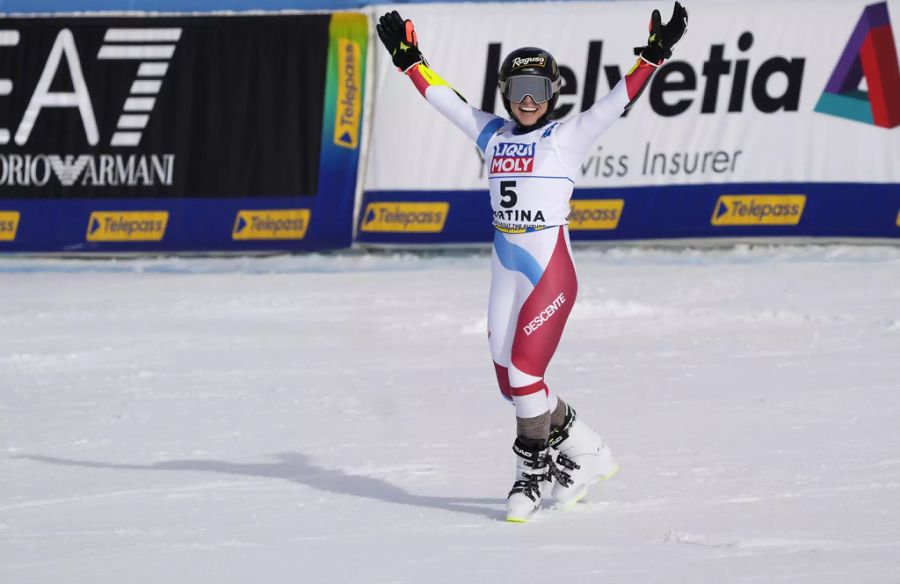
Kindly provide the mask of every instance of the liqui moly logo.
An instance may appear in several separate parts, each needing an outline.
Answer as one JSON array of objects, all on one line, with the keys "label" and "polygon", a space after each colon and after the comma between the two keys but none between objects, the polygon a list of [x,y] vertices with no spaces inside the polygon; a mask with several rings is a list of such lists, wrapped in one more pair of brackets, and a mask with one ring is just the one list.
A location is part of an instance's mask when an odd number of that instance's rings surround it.
[{"label": "liqui moly logo", "polygon": [[535,144],[505,143],[501,143],[495,146],[494,152],[491,163],[491,174],[524,173],[532,172],[534,167],[534,160]]}]

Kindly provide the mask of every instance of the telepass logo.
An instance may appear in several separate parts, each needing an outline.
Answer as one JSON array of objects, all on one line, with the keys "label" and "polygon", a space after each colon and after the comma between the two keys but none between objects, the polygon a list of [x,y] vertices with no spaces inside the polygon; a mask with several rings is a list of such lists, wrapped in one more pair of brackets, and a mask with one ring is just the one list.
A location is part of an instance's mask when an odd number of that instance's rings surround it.
[{"label": "telepass logo", "polygon": [[439,233],[443,231],[449,211],[449,202],[434,202],[424,203],[402,202],[369,202],[363,214],[361,230],[365,232],[422,233]]},{"label": "telepass logo", "polygon": [[18,228],[20,217],[20,213],[17,211],[0,211],[0,242],[5,241],[15,241],[16,235]]},{"label": "telepass logo", "polygon": [[86,239],[90,242],[162,241],[165,235],[169,217],[168,211],[93,211],[89,219]]},{"label": "telepass logo", "polygon": [[615,230],[618,226],[624,207],[624,199],[616,199],[578,200],[572,199],[570,203],[569,230]]},{"label": "telepass logo", "polygon": [[340,65],[338,69],[337,106],[335,114],[334,143],[339,146],[351,149],[355,149],[358,145],[359,133],[359,123],[361,111],[362,64],[360,44],[351,40],[342,38],[338,40]]},{"label": "telepass logo", "polygon": [[711,225],[721,227],[771,225],[794,226],[798,225],[802,217],[806,201],[806,195],[791,194],[789,195],[723,195],[718,198],[711,220]]},{"label": "telepass logo", "polygon": [[[893,128],[900,125],[900,69],[886,2],[866,6],[816,106],[815,111],[886,128]],[[867,92],[859,89],[863,77],[866,82]]]},{"label": "telepass logo", "polygon": [[311,210],[307,209],[283,209],[271,210],[239,210],[236,217],[232,233],[232,240],[304,240],[310,221]]}]

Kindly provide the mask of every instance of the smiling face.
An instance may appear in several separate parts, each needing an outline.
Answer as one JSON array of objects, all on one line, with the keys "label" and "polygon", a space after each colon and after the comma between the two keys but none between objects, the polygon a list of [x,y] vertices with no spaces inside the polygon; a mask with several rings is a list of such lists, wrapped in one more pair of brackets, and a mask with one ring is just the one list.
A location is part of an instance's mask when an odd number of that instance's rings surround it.
[{"label": "smiling face", "polygon": [[520,102],[510,102],[511,107],[513,114],[520,125],[524,127],[528,127],[536,124],[541,117],[547,112],[549,106],[549,102],[544,102],[539,104],[535,103],[530,95],[526,95],[524,99]]}]

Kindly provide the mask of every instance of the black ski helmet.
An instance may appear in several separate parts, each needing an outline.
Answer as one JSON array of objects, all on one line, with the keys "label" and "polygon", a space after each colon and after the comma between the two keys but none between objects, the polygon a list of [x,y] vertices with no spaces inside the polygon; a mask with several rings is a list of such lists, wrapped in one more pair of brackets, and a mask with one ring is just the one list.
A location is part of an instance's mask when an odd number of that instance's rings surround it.
[{"label": "black ski helmet", "polygon": [[[548,51],[535,47],[524,47],[514,51],[507,55],[500,67],[498,83],[504,106],[510,116],[518,125],[518,121],[513,114],[509,97],[510,89],[510,79],[522,76],[542,78],[549,81],[548,88],[551,95],[544,101],[548,101],[548,110],[537,122],[533,127],[540,127],[546,123],[557,102],[561,85],[561,80],[558,66],[556,61]],[[532,99],[539,103],[543,102],[532,94]]]}]

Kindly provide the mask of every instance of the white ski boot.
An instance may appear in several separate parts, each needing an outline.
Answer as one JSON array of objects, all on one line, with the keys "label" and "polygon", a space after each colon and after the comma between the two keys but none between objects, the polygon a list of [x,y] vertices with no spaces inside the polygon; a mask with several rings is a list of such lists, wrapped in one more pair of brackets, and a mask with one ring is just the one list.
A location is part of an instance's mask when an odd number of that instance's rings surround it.
[{"label": "white ski boot", "polygon": [[513,446],[513,450],[516,455],[516,479],[507,499],[507,522],[522,523],[528,522],[541,505],[541,482],[551,482],[549,449],[545,441],[517,437]]},{"label": "white ski boot", "polygon": [[551,432],[549,442],[551,449],[551,466],[553,453],[557,453],[554,472],[555,483],[551,492],[557,507],[571,507],[586,495],[589,487],[600,479],[609,479],[620,469],[609,448],[598,434],[576,416],[575,410],[567,405],[566,418],[563,426]]}]

